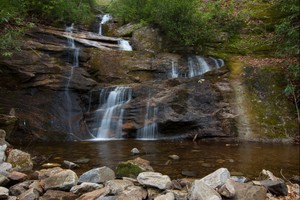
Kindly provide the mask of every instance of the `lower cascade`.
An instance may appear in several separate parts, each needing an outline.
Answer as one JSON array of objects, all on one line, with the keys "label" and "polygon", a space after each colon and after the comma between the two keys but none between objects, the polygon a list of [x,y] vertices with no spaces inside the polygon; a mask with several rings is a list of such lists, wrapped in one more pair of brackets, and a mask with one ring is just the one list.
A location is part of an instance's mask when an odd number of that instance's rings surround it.
[{"label": "lower cascade", "polygon": [[122,129],[124,109],[121,107],[132,99],[132,88],[124,86],[119,86],[114,88],[106,88],[101,91],[100,96],[100,103],[99,107],[97,111],[97,122],[96,126],[100,127],[96,131],[95,135],[96,139],[103,139],[103,140],[111,138],[122,138]]}]

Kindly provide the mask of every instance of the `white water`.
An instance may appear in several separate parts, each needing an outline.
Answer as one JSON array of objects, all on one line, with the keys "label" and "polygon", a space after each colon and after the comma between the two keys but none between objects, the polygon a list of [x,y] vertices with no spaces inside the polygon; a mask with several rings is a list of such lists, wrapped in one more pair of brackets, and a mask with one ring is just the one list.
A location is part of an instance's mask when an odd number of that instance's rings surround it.
[{"label": "white water", "polygon": [[199,56],[194,56],[196,57],[189,57],[188,60],[189,76],[190,78],[196,76],[201,75],[211,70],[211,68],[207,63],[204,58],[203,58]]},{"label": "white water", "polygon": [[112,90],[109,90],[112,88],[108,88],[101,91],[100,96],[100,107],[98,110],[99,114],[103,113],[103,115],[101,119],[100,126],[98,129],[97,134],[97,139],[103,139],[103,140],[111,138],[121,138],[122,134],[122,129],[124,109],[122,109],[122,106],[131,100],[132,94],[132,90],[130,87],[126,87],[120,86],[121,87],[117,87]]},{"label": "white water", "polygon": [[131,46],[127,40],[120,40],[119,43],[119,49],[121,50],[128,51],[132,51],[132,47]]},{"label": "white water", "polygon": [[172,61],[171,65],[172,65],[171,77],[174,78],[178,78],[179,75],[177,66],[174,64],[176,64],[175,61]]},{"label": "white water", "polygon": [[156,139],[158,135],[158,126],[156,120],[157,120],[157,116],[158,108],[155,106],[150,105],[151,103],[151,99],[149,98],[147,102],[146,111],[144,118],[144,127],[138,130],[137,135],[137,139],[148,139],[146,140]]},{"label": "white water", "polygon": [[104,14],[100,23],[99,22],[99,27],[98,34],[100,35],[104,34],[102,32],[102,25],[105,24],[111,20],[111,16],[109,14],[105,14],[105,16]]}]

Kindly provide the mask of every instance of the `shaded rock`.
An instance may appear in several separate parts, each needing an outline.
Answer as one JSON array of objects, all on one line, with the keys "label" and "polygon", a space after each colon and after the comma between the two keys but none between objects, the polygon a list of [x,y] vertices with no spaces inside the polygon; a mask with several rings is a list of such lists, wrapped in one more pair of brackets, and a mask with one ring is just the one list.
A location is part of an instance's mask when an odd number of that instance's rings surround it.
[{"label": "shaded rock", "polygon": [[44,185],[45,190],[53,189],[62,190],[69,190],[78,183],[78,178],[75,172],[71,170],[63,170],[56,173],[55,173],[49,177],[42,180],[42,182]]},{"label": "shaded rock", "polygon": [[139,154],[140,152],[137,148],[133,148],[131,151],[132,154],[135,155]]},{"label": "shaded rock", "polygon": [[267,190],[269,192],[273,194],[273,195],[280,196],[287,196],[288,192],[288,188],[286,184],[282,181],[276,180],[277,181],[269,180],[264,180],[260,181],[254,181],[252,182],[256,185],[264,186]]},{"label": "shaded rock", "polygon": [[176,190],[168,190],[168,192],[170,192],[174,194],[176,200],[188,200],[188,193],[186,191]]},{"label": "shaded rock", "polygon": [[0,199],[7,199],[9,195],[9,190],[8,189],[4,187],[0,187]]},{"label": "shaded rock", "polygon": [[150,162],[139,157],[133,160],[129,160],[125,162],[120,162],[117,167],[116,172],[117,177],[133,177],[133,178],[137,177],[139,173],[147,171],[153,171],[153,169],[150,165]]},{"label": "shaded rock", "polygon": [[175,200],[175,197],[173,193],[171,192],[167,192],[166,194],[160,195],[154,198],[154,200]]},{"label": "shaded rock", "polygon": [[14,150],[11,150],[7,158],[7,162],[12,164],[13,168],[19,171],[28,171],[32,170],[33,165],[30,154],[27,153],[17,149],[12,149]]},{"label": "shaded rock", "polygon": [[7,177],[1,174],[0,175],[0,186],[6,186],[8,184],[9,180]]},{"label": "shaded rock", "polygon": [[105,186],[109,188],[110,192],[110,194],[116,195],[122,193],[127,187],[135,185],[130,181],[126,180],[110,180],[106,182]]},{"label": "shaded rock", "polygon": [[78,196],[70,192],[61,191],[57,190],[47,190],[45,194],[38,199],[41,200],[76,200],[74,199],[78,198]]},{"label": "shaded rock", "polygon": [[85,193],[93,191],[99,189],[103,188],[105,186],[96,183],[84,182],[79,185],[73,186],[70,191],[71,192],[75,194],[80,196],[81,195]]},{"label": "shaded rock", "polygon": [[3,163],[6,159],[5,151],[7,147],[6,143],[5,145],[4,143],[2,146],[0,142],[0,163]]},{"label": "shaded rock", "polygon": [[218,192],[217,192],[210,186],[209,186],[206,184],[201,180],[195,180],[192,185],[192,187],[189,192],[189,198],[187,199],[194,200],[209,200],[207,199],[216,200],[222,200],[222,199]]},{"label": "shaded rock", "polygon": [[28,190],[24,192],[20,195],[18,197],[19,200],[35,200],[39,198],[39,196],[40,196],[38,191],[34,188],[32,188],[28,189]]},{"label": "shaded rock", "polygon": [[125,199],[134,200],[141,200],[146,199],[147,195],[147,191],[143,188],[138,186],[130,186],[125,189],[127,190],[125,190],[119,195],[118,196],[116,199],[121,200]]},{"label": "shaded rock", "polygon": [[213,188],[216,188],[223,185],[230,177],[230,173],[229,173],[228,169],[224,168],[221,168],[201,179],[201,181]]},{"label": "shaded rock", "polygon": [[65,160],[63,162],[65,166],[69,168],[70,169],[79,168],[80,166],[78,164]]},{"label": "shaded rock", "polygon": [[20,172],[14,171],[10,173],[9,172],[8,177],[9,179],[16,182],[20,182],[24,181],[29,177],[25,174]]},{"label": "shaded rock", "polygon": [[94,200],[99,198],[100,199],[109,193],[109,189],[105,187],[97,190],[95,190],[91,192],[86,193],[80,196],[77,200]]},{"label": "shaded rock", "polygon": [[166,175],[162,175],[161,173],[155,172],[143,172],[138,175],[137,179],[140,184],[148,186],[152,186],[161,189],[169,189],[172,185],[171,179]]},{"label": "shaded rock", "polygon": [[265,200],[267,192],[267,190],[262,186],[255,186],[249,183],[242,183],[232,182],[232,186],[233,185],[236,192],[236,194],[233,199],[236,200],[254,200],[252,199],[259,200]]},{"label": "shaded rock", "polygon": [[21,183],[11,186],[9,189],[10,194],[14,196],[17,196],[23,193],[29,189],[29,185],[33,183],[33,181],[29,180],[27,181],[25,181]]},{"label": "shaded rock", "polygon": [[228,179],[223,186],[222,185],[220,189],[218,189],[218,192],[223,196],[227,198],[231,198],[234,197],[236,192],[234,186],[233,187],[233,182],[235,182],[234,180]]},{"label": "shaded rock", "polygon": [[97,168],[90,170],[86,172],[80,176],[79,181],[80,183],[85,182],[99,183],[103,183],[109,180],[115,179],[115,175],[114,171],[109,168],[105,166],[103,167]]},{"label": "shaded rock", "polygon": [[161,191],[159,189],[150,187],[147,187],[147,191],[148,197],[149,199],[153,199],[159,195]]}]

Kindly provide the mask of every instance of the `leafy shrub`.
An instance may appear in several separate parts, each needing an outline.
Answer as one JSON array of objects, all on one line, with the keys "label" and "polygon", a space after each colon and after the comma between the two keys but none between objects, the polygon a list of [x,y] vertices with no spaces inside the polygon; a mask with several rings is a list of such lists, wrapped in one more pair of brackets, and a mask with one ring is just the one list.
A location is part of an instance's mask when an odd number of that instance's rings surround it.
[{"label": "leafy shrub", "polygon": [[232,37],[243,21],[233,15],[233,5],[230,1],[223,5],[223,0],[209,1],[189,0],[191,1],[182,0],[114,0],[110,6],[109,11],[125,23],[130,22],[141,22],[156,26],[161,30],[170,42],[175,42],[179,45],[196,47],[194,48],[202,47],[207,43],[216,41],[216,39],[220,38],[224,31],[228,33]]}]

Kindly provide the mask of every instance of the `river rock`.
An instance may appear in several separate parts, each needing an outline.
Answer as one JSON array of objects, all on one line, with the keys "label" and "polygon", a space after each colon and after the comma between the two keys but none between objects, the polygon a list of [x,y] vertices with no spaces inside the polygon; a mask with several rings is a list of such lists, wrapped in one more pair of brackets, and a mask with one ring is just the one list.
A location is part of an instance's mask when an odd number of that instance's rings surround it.
[{"label": "river rock", "polygon": [[162,175],[161,173],[155,172],[143,172],[138,175],[137,179],[140,184],[148,186],[152,186],[163,190],[164,189],[168,189],[172,186],[172,182],[168,175]]},{"label": "river rock", "polygon": [[86,172],[80,176],[79,181],[80,183],[85,182],[99,183],[103,183],[109,180],[115,179],[115,174],[113,170],[105,166],[102,167],[93,169]]},{"label": "river rock", "polygon": [[168,157],[174,160],[177,160],[181,158],[177,155],[169,155]]},{"label": "river rock", "polygon": [[57,190],[47,190],[45,194],[41,197],[40,196],[39,200],[74,200],[78,198],[78,196],[70,192],[61,191]]},{"label": "river rock", "polygon": [[137,148],[133,148],[131,151],[132,154],[135,155],[139,154],[140,152]]},{"label": "river rock", "polygon": [[12,165],[10,163],[4,162],[2,163],[0,163],[0,174],[5,175],[3,176],[8,176],[9,173],[12,169]]},{"label": "river rock", "polygon": [[225,168],[221,168],[201,179],[201,181],[213,188],[216,188],[225,184],[226,180],[230,178],[230,172]]},{"label": "river rock", "polygon": [[110,192],[110,194],[117,195],[121,193],[127,188],[134,185],[131,181],[125,180],[120,180],[114,179],[116,180],[110,180],[106,182],[105,186],[109,188]]},{"label": "river rock", "polygon": [[57,163],[46,163],[41,166],[44,168],[48,168],[61,167],[61,164]]},{"label": "river rock", "polygon": [[123,191],[122,192],[116,199],[117,200],[121,200],[125,199],[132,200],[141,200],[146,199],[147,195],[147,191],[143,188],[138,186],[130,186],[128,187]]},{"label": "river rock", "polygon": [[43,193],[43,189],[40,181],[38,180],[34,180],[29,186],[29,188],[33,188],[37,190],[41,196]]},{"label": "river rock", "polygon": [[109,189],[105,187],[104,188],[98,189],[91,192],[86,193],[82,195],[78,198],[75,200],[92,200],[101,199],[101,197],[103,197],[109,193]]},{"label": "river rock", "polygon": [[9,195],[9,190],[8,189],[4,187],[0,187],[0,199],[7,199]]},{"label": "river rock", "polygon": [[234,180],[228,179],[223,186],[222,185],[220,189],[218,189],[218,192],[223,196],[227,198],[231,198],[234,197],[236,192],[234,186],[233,187],[233,182],[235,182]]},{"label": "river rock", "polygon": [[12,164],[13,168],[14,168],[19,171],[28,171],[32,170],[33,165],[30,154],[27,153],[17,149],[12,149],[14,150],[11,150],[7,158],[7,162]]},{"label": "river rock", "polygon": [[230,179],[235,181],[236,182],[244,183],[249,181],[246,177],[242,176],[231,176]]},{"label": "river rock", "polygon": [[59,167],[53,167],[55,168],[51,168],[46,170],[36,171],[37,175],[39,180],[45,179],[62,171],[63,171],[63,169]]},{"label": "river rock", "polygon": [[253,185],[250,183],[245,183],[231,182],[234,187],[235,191],[236,191],[236,195],[234,196],[234,200],[265,200],[266,198],[267,190],[262,186],[257,186]]},{"label": "river rock", "polygon": [[288,192],[288,188],[286,184],[282,181],[276,180],[277,181],[269,180],[263,180],[261,181],[254,181],[252,182],[256,185],[259,185],[264,186],[267,190],[269,192],[273,194],[273,195],[280,196],[287,196]]},{"label": "river rock", "polygon": [[63,170],[54,174],[49,177],[42,180],[42,182],[44,185],[45,190],[53,189],[60,190],[65,190],[65,191],[69,190],[78,183],[78,178],[75,172],[71,170]]},{"label": "river rock", "polygon": [[80,166],[78,164],[65,160],[63,162],[65,166],[69,168],[70,169],[79,168]]},{"label": "river rock", "polygon": [[9,179],[5,176],[1,174],[0,175],[0,186],[6,186],[9,181]]},{"label": "river rock", "polygon": [[104,186],[100,184],[87,182],[84,182],[79,185],[76,185],[71,188],[70,192],[74,193],[75,194],[80,196],[81,195],[85,193],[93,191],[99,189],[103,188]]},{"label": "river rock", "polygon": [[171,192],[167,192],[166,194],[160,195],[154,198],[154,200],[175,200],[175,197],[173,193]]},{"label": "river rock", "polygon": [[168,192],[170,192],[174,194],[176,200],[188,200],[188,193],[186,191],[182,190],[168,190]]},{"label": "river rock", "polygon": [[5,144],[1,145],[0,143],[0,164],[4,162],[6,159],[5,151],[7,147],[7,145]]},{"label": "river rock", "polygon": [[31,188],[29,189],[18,196],[18,199],[21,200],[34,200],[39,198],[39,196],[40,196],[38,191],[35,188]]},{"label": "river rock", "polygon": [[15,182],[20,182],[24,181],[29,177],[25,174],[20,172],[14,171],[10,173],[9,172],[8,177],[9,179]]},{"label": "river rock", "polygon": [[210,186],[209,186],[206,184],[201,180],[195,180],[192,185],[192,187],[189,192],[189,200],[222,200],[222,199],[218,192],[217,192]]},{"label": "river rock", "polygon": [[146,160],[139,157],[133,160],[129,160],[125,162],[120,162],[117,167],[116,171],[117,177],[133,177],[133,178],[137,177],[139,173],[147,171],[153,171],[153,169],[150,165],[150,162]]},{"label": "river rock", "polygon": [[27,180],[29,181],[25,181],[21,183],[11,186],[9,189],[10,194],[14,196],[17,196],[23,193],[29,189],[29,185],[33,183],[33,181],[31,180]]}]

